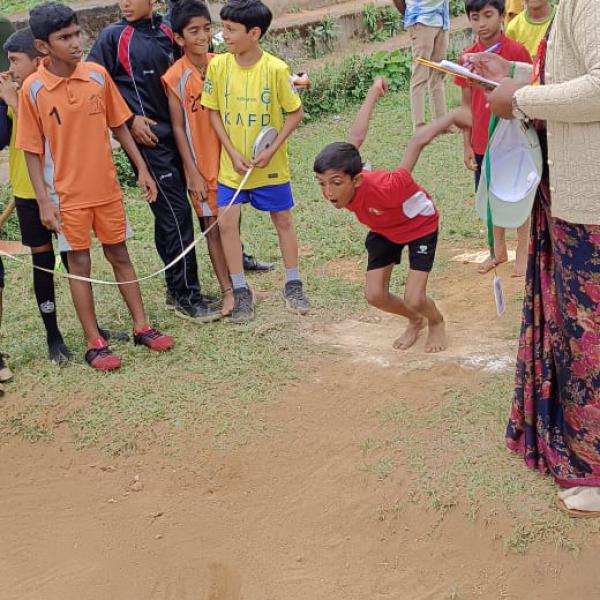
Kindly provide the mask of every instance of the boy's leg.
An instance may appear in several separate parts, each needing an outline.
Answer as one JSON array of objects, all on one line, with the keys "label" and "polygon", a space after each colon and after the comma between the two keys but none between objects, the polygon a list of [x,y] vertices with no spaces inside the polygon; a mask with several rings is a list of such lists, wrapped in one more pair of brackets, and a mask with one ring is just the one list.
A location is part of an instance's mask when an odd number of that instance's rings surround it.
[{"label": "boy's leg", "polygon": [[426,88],[430,75],[430,69],[418,63],[414,62],[414,59],[421,58],[431,60],[434,48],[435,36],[438,29],[418,23],[408,29],[411,40],[413,63],[413,68],[410,85],[411,107],[413,130],[425,124],[425,94]]},{"label": "boy's leg", "polygon": [[528,218],[524,224],[517,229],[517,245],[515,266],[513,276],[516,277],[521,277],[526,274],[528,257],[530,224],[530,218]]},{"label": "boy's leg", "polygon": [[[156,202],[149,204],[155,218],[155,242],[157,250],[164,264],[167,264],[179,255],[194,239],[194,228],[191,208],[186,191],[187,187],[180,158],[173,139],[162,139],[157,146],[140,148],[151,173],[157,184],[158,194]],[[165,273],[165,278],[168,290],[177,301],[194,304],[202,305],[195,249],[188,254]]]},{"label": "boy's leg", "polygon": [[[100,337],[96,321],[94,302],[92,288],[90,283],[73,279],[69,279],[69,283],[73,302],[87,342],[89,347],[93,346]],[[89,250],[76,250],[68,252],[69,272],[71,274],[89,278],[91,271],[91,260]]]},{"label": "boy's leg", "polygon": [[[129,342],[130,336],[126,332],[120,331],[115,331],[104,328],[99,324],[97,322],[97,326],[100,333],[100,337],[109,342]],[[62,264],[67,273],[69,272],[68,256],[68,252],[62,251],[60,254]]]},{"label": "boy's leg", "polygon": [[241,212],[241,204],[250,200],[249,191],[243,190],[238,196],[234,205],[228,206],[237,190],[219,183],[217,193],[217,199],[219,214],[219,229],[222,246],[231,280],[233,289],[234,303],[231,319],[235,323],[245,323],[255,318],[254,296],[246,281],[243,266],[242,247],[239,227]]},{"label": "boy's leg", "polygon": [[478,271],[481,274],[485,274],[494,268],[494,266],[507,262],[508,258],[506,243],[506,231],[503,227],[494,226],[494,244],[495,262],[489,257],[479,266]]},{"label": "boy's leg", "polygon": [[280,249],[282,256],[286,273],[283,295],[287,309],[298,314],[304,315],[308,313],[310,309],[310,303],[304,291],[302,282],[300,276],[298,262],[298,245],[295,227],[292,216],[291,209],[275,211],[270,212],[272,221],[277,231]]},{"label": "boy's leg", "polygon": [[373,306],[388,313],[406,317],[409,321],[407,328],[403,335],[393,342],[394,348],[403,350],[407,349],[413,345],[418,337],[419,331],[425,327],[426,323],[424,318],[416,311],[411,308],[404,300],[390,292],[389,287],[391,275],[393,270],[394,265],[393,263],[387,266],[368,270],[366,276],[366,280],[365,297],[369,305]]},{"label": "boy's leg", "polygon": [[241,204],[232,205],[228,210],[219,209],[219,232],[224,255],[227,267],[232,279],[235,289],[242,287],[248,287],[243,274],[243,266],[242,249],[239,228],[239,221],[241,210]]},{"label": "boy's leg", "polygon": [[[433,120],[445,115],[446,111],[446,105],[444,81],[444,74],[434,69],[429,69],[429,85],[430,107]],[[446,59],[449,42],[449,32],[439,27],[434,39],[433,48],[431,56],[431,60],[435,62],[439,62]]]},{"label": "boy's leg", "polygon": [[[207,245],[211,262],[221,290],[222,298],[222,306],[221,311],[224,316],[228,316],[233,311],[233,291],[226,260],[221,240],[219,226],[215,225],[206,235]],[[215,217],[201,217],[204,222],[203,227],[208,228],[216,221]]]},{"label": "boy's leg", "polygon": [[[4,357],[0,351],[0,396],[4,393],[1,383],[10,380],[12,377],[12,373],[4,361]],[[3,307],[3,300],[4,278],[4,267],[3,262],[0,256],[0,328],[2,323]]]},{"label": "boy's leg", "polygon": [[425,344],[425,352],[433,353],[443,351],[447,346],[447,342],[444,319],[433,300],[426,295],[426,291],[429,273],[428,272],[409,269],[408,276],[405,287],[405,293],[404,297],[407,305],[413,310],[426,318],[429,332]]},{"label": "boy's leg", "polygon": [[298,271],[298,245],[295,227],[290,209],[286,210],[270,213],[272,221],[276,229],[283,261],[286,271],[293,270]]},{"label": "boy's leg", "polygon": [[409,243],[409,270],[405,288],[404,298],[408,306],[413,310],[426,318],[429,331],[425,344],[425,352],[438,352],[444,350],[447,346],[447,342],[444,319],[434,302],[426,293],[429,273],[433,267],[437,245],[438,232],[435,231]]},{"label": "boy's leg", "polygon": [[[125,243],[124,242],[111,245],[103,245],[103,249],[105,256],[112,266],[115,276],[116,281],[121,282],[135,280],[137,277],[129,256]],[[124,285],[119,285],[119,290],[127,306],[132,317],[135,332],[140,331],[144,329],[147,325],[139,284],[137,282]]]},{"label": "boy's leg", "polygon": [[38,307],[46,332],[49,359],[58,364],[70,360],[71,354],[65,344],[61,333],[58,327],[55,298],[55,284],[53,274],[39,269],[54,270],[55,262],[55,257],[52,244],[52,233],[42,225],[39,214],[39,208],[35,199],[25,199],[16,197],[15,203],[21,234],[22,243],[31,248],[31,256],[34,267],[32,275],[34,291]]}]

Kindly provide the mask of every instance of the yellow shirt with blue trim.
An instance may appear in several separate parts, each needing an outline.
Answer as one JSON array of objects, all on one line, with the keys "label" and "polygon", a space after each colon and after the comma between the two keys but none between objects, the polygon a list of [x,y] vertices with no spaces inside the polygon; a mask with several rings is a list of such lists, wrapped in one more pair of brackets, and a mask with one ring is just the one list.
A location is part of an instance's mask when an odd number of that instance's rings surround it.
[{"label": "yellow shirt with blue trim", "polygon": [[[248,160],[252,159],[253,144],[263,128],[269,126],[280,132],[285,121],[285,113],[294,112],[301,108],[301,100],[291,80],[289,69],[285,62],[264,51],[258,62],[249,67],[240,66],[233,54],[228,53],[215,56],[208,66],[201,102],[207,108],[219,112],[226,131],[235,149]],[[273,156],[267,168],[255,168],[244,188],[251,189],[290,182],[290,178],[287,145],[283,144]],[[242,178],[234,169],[229,154],[222,147],[218,183],[234,188],[238,187]]]},{"label": "yellow shirt with blue trim", "polygon": [[24,151],[17,149],[15,145],[17,127],[16,116],[13,109],[9,106],[8,115],[12,122],[12,129],[9,147],[9,179],[12,189],[13,195],[19,198],[35,200],[36,196],[29,175],[26,163]]}]

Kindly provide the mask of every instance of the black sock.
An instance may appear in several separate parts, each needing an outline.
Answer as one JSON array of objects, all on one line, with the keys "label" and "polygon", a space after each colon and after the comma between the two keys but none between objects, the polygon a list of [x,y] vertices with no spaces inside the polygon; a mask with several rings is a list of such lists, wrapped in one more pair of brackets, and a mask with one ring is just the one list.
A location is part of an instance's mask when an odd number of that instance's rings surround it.
[{"label": "black sock", "polygon": [[65,269],[67,273],[69,272],[68,257],[68,252],[61,252],[60,254],[61,258],[61,262],[62,262]]},{"label": "black sock", "polygon": [[[46,328],[48,344],[62,340],[61,334],[58,328],[55,304],[54,275],[34,268],[33,279],[34,289],[37,302],[41,317]],[[32,254],[32,261],[35,266],[53,270],[55,263],[55,256],[52,250],[40,253]]]}]

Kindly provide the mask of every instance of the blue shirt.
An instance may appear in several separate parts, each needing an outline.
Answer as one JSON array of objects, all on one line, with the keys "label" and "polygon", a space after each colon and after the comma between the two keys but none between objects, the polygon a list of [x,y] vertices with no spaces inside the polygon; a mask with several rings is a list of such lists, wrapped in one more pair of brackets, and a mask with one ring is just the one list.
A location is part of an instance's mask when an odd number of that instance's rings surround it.
[{"label": "blue shirt", "polygon": [[404,27],[407,28],[413,26],[418,23],[432,27],[442,27],[445,31],[449,29],[450,16],[449,13],[449,0],[406,0],[406,8],[404,16]]}]

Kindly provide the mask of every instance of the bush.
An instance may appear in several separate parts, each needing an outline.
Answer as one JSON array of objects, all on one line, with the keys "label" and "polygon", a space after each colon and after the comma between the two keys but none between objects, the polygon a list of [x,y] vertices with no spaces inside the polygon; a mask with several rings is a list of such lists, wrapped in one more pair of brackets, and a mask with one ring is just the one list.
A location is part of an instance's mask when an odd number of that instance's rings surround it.
[{"label": "bush", "polygon": [[307,121],[313,120],[323,114],[341,112],[348,104],[354,104],[363,100],[374,78],[378,76],[383,76],[387,79],[391,90],[397,91],[406,87],[410,79],[411,69],[411,53],[407,50],[395,50],[390,52],[381,51],[371,55],[354,54],[344,58],[340,63],[328,63],[311,73],[312,86],[303,93],[303,103]]},{"label": "bush", "polygon": [[465,4],[464,0],[450,0],[450,12],[451,16],[458,16],[465,13]]},{"label": "bush", "polygon": [[136,187],[137,183],[136,177],[126,153],[120,148],[113,151],[113,157],[120,186],[124,189]]}]

